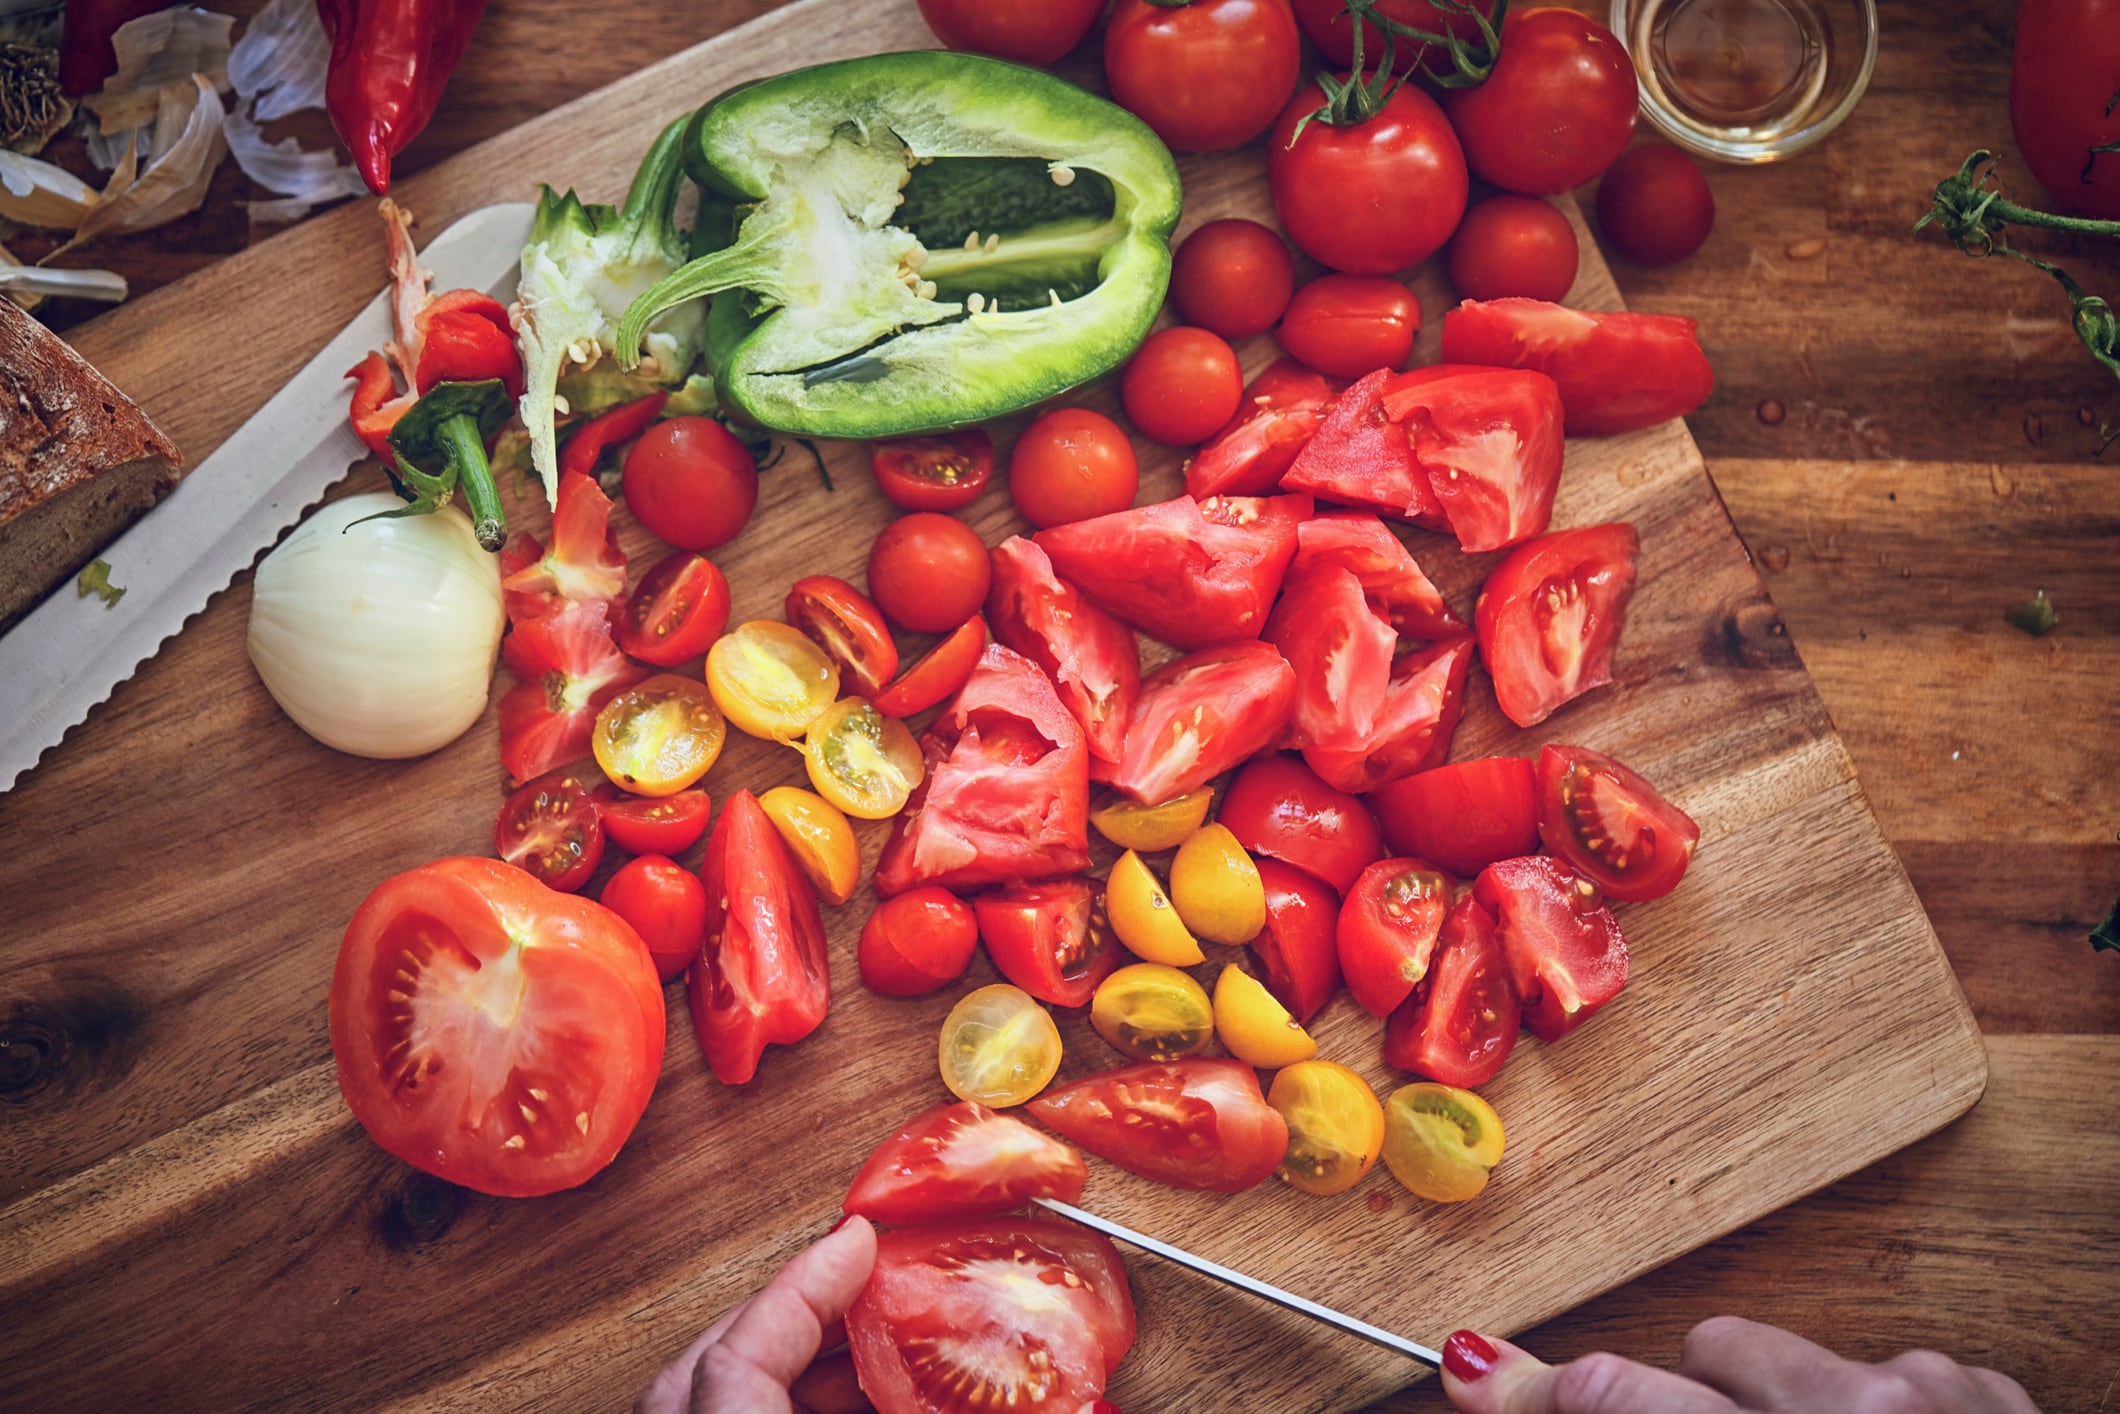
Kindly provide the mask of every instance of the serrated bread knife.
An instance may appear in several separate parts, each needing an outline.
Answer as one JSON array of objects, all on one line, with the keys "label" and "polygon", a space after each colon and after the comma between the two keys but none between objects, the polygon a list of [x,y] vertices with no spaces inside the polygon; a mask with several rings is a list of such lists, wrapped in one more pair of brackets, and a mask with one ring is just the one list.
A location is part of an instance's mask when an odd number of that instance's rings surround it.
[{"label": "serrated bread knife", "polygon": [[[262,407],[126,532],[101,552],[124,596],[112,606],[65,581],[0,639],[0,793],[9,789],[78,723],[313,506],[367,452],[349,427],[347,370],[394,335],[387,288]],[[458,220],[419,253],[438,291],[469,287],[512,299],[520,255],[532,226],[530,203],[487,206]]]}]

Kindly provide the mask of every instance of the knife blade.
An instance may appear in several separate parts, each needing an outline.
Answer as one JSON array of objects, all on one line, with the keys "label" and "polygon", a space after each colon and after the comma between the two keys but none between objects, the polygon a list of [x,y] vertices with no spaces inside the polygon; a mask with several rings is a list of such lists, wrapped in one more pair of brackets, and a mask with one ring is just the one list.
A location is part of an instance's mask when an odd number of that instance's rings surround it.
[{"label": "knife blade", "polygon": [[[0,793],[6,792],[52,746],[270,547],[367,453],[347,423],[347,370],[393,335],[387,288],[168,495],[100,553],[124,596],[114,605],[80,594],[71,580],[64,582],[0,639]],[[419,253],[439,292],[469,286],[509,300],[534,210],[528,202],[485,207],[460,218]]]},{"label": "knife blade", "polygon": [[1408,1357],[1438,1370],[1442,1362],[1439,1352],[1258,1279],[1246,1275],[1059,1200],[1039,1196],[1031,1201],[1065,1218],[1332,1327]]}]

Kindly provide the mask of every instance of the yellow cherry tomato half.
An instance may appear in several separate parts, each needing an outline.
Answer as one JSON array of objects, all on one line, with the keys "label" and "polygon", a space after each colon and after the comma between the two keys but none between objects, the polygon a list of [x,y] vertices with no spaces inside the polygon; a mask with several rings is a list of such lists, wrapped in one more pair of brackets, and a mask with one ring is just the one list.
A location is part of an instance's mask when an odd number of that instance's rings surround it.
[{"label": "yellow cherry tomato half", "polygon": [[1107,918],[1122,943],[1136,955],[1148,961],[1173,967],[1193,965],[1205,960],[1198,943],[1179,916],[1165,890],[1135,851],[1129,849],[1114,865],[1107,880],[1105,898]]},{"label": "yellow cherry tomato half", "polygon": [[783,786],[767,790],[758,801],[794,855],[798,865],[827,904],[844,905],[851,897],[860,879],[860,854],[855,834],[845,815],[818,794],[795,787]]},{"label": "yellow cherry tomato half", "polygon": [[1505,1139],[1502,1123],[1490,1104],[1471,1091],[1423,1081],[1396,1089],[1385,1105],[1384,1162],[1401,1182],[1419,1197],[1440,1202],[1459,1202],[1479,1195],[1502,1156]]},{"label": "yellow cherry tomato half", "polygon": [[838,693],[839,669],[821,647],[793,627],[778,622],[761,620],[744,623],[715,641],[705,660],[705,680],[714,700],[735,726],[751,735],[784,742],[796,740],[832,704]]},{"label": "yellow cherry tomato half", "polygon": [[924,777],[924,758],[917,743],[902,721],[882,715],[867,699],[851,697],[839,700],[810,723],[802,748],[812,786],[830,803],[847,814],[864,819],[884,819],[898,813]]},{"label": "yellow cherry tomato half", "polygon": [[670,674],[659,674],[615,696],[598,711],[592,734],[592,753],[607,777],[622,789],[642,796],[659,797],[677,794],[696,783],[716,762],[725,742],[726,727],[722,713],[706,689],[696,681]]},{"label": "yellow cherry tomato half", "polygon": [[1091,1004],[1091,1023],[1100,1036],[1126,1055],[1137,1060],[1161,1062],[1194,1055],[1206,1049],[1214,1034],[1214,1015],[1207,993],[1192,977],[1174,967],[1153,963],[1138,963],[1118,969],[1098,986]]},{"label": "yellow cherry tomato half", "polygon": [[1266,911],[1264,886],[1256,865],[1227,827],[1212,823],[1192,833],[1179,847],[1171,868],[1170,896],[1179,917],[1194,935],[1219,943],[1233,946],[1251,941],[1265,925]]},{"label": "yellow cherry tomato half", "polygon": [[1268,1094],[1268,1102],[1288,1124],[1290,1143],[1279,1172],[1284,1180],[1302,1191],[1327,1196],[1344,1192],[1362,1179],[1376,1163],[1385,1141],[1385,1111],[1370,1086],[1359,1074],[1336,1062],[1313,1059],[1287,1066],[1275,1076]]},{"label": "yellow cherry tomato half", "polygon": [[944,1022],[937,1051],[943,1084],[960,1099],[1000,1109],[1019,1105],[1037,1095],[1057,1073],[1061,1056],[1061,1036],[1047,1011],[1026,992],[1006,983],[979,988],[958,1001]]},{"label": "yellow cherry tomato half", "polygon": [[1147,805],[1116,795],[1090,810],[1090,823],[1110,842],[1122,848],[1153,853],[1176,848],[1205,821],[1212,798],[1212,787],[1204,787],[1157,805]]},{"label": "yellow cherry tomato half", "polygon": [[1225,967],[1216,984],[1213,1000],[1214,1027],[1225,1048],[1243,1062],[1262,1069],[1276,1069],[1309,1059],[1317,1053],[1317,1043],[1262,983],[1234,964]]}]

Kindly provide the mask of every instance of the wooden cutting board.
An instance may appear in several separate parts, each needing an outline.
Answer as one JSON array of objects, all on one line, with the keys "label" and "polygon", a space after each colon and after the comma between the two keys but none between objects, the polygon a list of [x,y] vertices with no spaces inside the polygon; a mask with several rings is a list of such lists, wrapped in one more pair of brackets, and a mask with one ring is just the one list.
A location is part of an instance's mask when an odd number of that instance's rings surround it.
[{"label": "wooden cutting board", "polygon": [[[326,1037],[325,994],[341,928],[364,893],[384,876],[442,854],[486,852],[501,786],[492,713],[454,746],[416,763],[366,763],[319,748],[277,713],[243,656],[248,577],[222,596],[0,804],[0,1330],[0,1405],[13,1408],[608,1408],[829,1223],[857,1164],[903,1117],[941,1098],[932,1044],[952,996],[891,1003],[859,988],[851,956],[868,895],[830,917],[838,995],[823,1029],[734,1091],[707,1075],[674,988],[668,1061],[650,1112],[614,1166],[584,1189],[538,1201],[493,1200],[436,1182],[375,1150],[339,1101]],[[1698,860],[1674,897],[1623,911],[1635,979],[1598,1021],[1554,1048],[1528,1039],[1488,1094],[1508,1124],[1509,1149],[1486,1195],[1456,1208],[1418,1203],[1380,1169],[1348,1196],[1320,1200],[1274,1185],[1231,1197],[1175,1193],[1094,1162],[1088,1206],[1433,1344],[1459,1325],[1516,1332],[1840,1177],[1944,1125],[1979,1098],[1986,1062],[1963,997],[1689,436],[1677,422],[1624,437],[1571,442],[1556,525],[1628,519],[1642,532],[1641,577],[1612,687],[1571,705],[1534,733],[1510,728],[1477,677],[1457,757],[1580,741],[1633,762],[1704,826]],[[379,222],[356,202],[81,329],[79,345],[199,460],[349,318],[384,278]],[[738,81],[815,61],[933,42],[910,1],[806,0],[541,118],[402,184],[427,233],[547,177],[610,200],[661,123]],[[1345,1410],[1401,1385],[1415,1372],[1394,1358],[1135,1255],[1141,1338],[1113,1393],[1132,1410]],[[883,508],[855,445],[826,449],[837,490],[826,495],[798,452],[767,477],[758,517],[724,561],[741,617],[771,615],[794,574],[829,570],[856,579]],[[1222,214],[1270,215],[1258,150],[1186,162],[1187,228]],[[1378,1024],[1341,997],[1317,1027],[1324,1050],[1389,1091]],[[801,779],[793,753],[742,739],[708,779],[714,795]],[[1489,563],[1416,533],[1414,551],[1462,610]],[[1616,309],[1619,296],[1586,231],[1576,305]],[[1064,1079],[1118,1059],[1073,1018]],[[1178,457],[1145,455],[1143,502],[1176,494]],[[1424,360],[1450,295],[1429,269],[1412,280],[1430,325]],[[970,514],[991,543],[1019,526],[998,492]],[[637,561],[655,547],[621,512],[621,540]],[[1243,351],[1252,370],[1273,356],[1262,339]]]}]

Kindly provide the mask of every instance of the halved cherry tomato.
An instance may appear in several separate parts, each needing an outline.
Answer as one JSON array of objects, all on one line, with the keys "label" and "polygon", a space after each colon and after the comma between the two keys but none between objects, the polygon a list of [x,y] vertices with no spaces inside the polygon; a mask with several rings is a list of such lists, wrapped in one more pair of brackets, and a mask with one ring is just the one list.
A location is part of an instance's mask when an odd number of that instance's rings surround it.
[{"label": "halved cherry tomato", "polygon": [[1473,891],[1479,903],[1496,916],[1498,933],[1517,996],[1522,1000],[1524,1025],[1542,1040],[1552,1042],[1580,1026],[1622,990],[1628,977],[1628,953],[1618,922],[1594,886],[1551,857],[1535,856],[1492,864],[1480,876]]},{"label": "halved cherry tomato", "polygon": [[1171,864],[1169,893],[1174,907],[1187,929],[1200,937],[1226,945],[1240,945],[1258,934],[1266,919],[1265,890],[1258,867],[1227,827],[1217,823],[1200,828],[1182,842]]},{"label": "halved cherry tomato", "polygon": [[1184,240],[1173,255],[1169,295],[1184,320],[1230,340],[1244,338],[1264,332],[1280,319],[1294,290],[1294,266],[1287,245],[1277,233],[1257,222],[1236,217],[1207,222]]},{"label": "halved cherry tomato", "polygon": [[1281,1177],[1299,1190],[1328,1197],[1346,1191],[1368,1174],[1382,1151],[1385,1135],[1385,1113],[1366,1080],[1342,1064],[1324,1060],[1304,1060],[1284,1068],[1274,1077],[1267,1100],[1284,1118],[1290,1133],[1289,1147],[1279,1169]]},{"label": "halved cherry tomato", "polygon": [[758,472],[750,451],[718,421],[700,415],[666,419],[643,434],[626,457],[623,477],[624,497],[636,520],[658,538],[682,550],[711,550],[735,538],[751,517],[758,497]]},{"label": "halved cherry tomato", "polygon": [[1265,1102],[1253,1070],[1237,1061],[1194,1058],[1170,1062],[1136,1064],[1089,1077],[1031,1101],[1034,1117],[1080,1147],[1136,1174],[1173,1187],[1235,1193],[1269,1178],[1287,1150],[1287,1123]]},{"label": "halved cherry tomato", "polygon": [[1542,197],[1502,193],[1471,205],[1452,240],[1446,260],[1451,286],[1462,299],[1481,301],[1515,297],[1555,302],[1564,301],[1576,279],[1580,256],[1578,240],[1567,217]]},{"label": "halved cherry tomato", "polygon": [[1050,676],[1063,702],[1082,727],[1092,754],[1105,761],[1118,762],[1139,687],[1139,648],[1132,631],[1055,573],[1046,552],[1036,543],[1018,536],[1009,538],[991,552],[992,577],[986,612],[997,641],[1030,659]]},{"label": "halved cherry tomato", "polygon": [[1270,856],[1306,870],[1343,894],[1384,850],[1376,820],[1359,798],[1329,786],[1295,756],[1276,754],[1253,758],[1233,779],[1216,817],[1252,856]]},{"label": "halved cherry tomato", "polygon": [[1540,536],[1517,547],[1489,574],[1474,611],[1481,656],[1492,677],[1498,704],[1512,723],[1533,727],[1580,694],[1611,682],[1613,658],[1635,582],[1639,537],[1631,524],[1613,523]]},{"label": "halved cherry tomato", "polygon": [[914,511],[891,522],[875,539],[867,564],[869,594],[887,619],[910,632],[949,633],[980,612],[989,591],[990,571],[987,547],[973,529],[945,514]]},{"label": "halved cherry tomato", "polygon": [[1537,369],[1554,379],[1559,388],[1568,435],[1602,435],[1647,427],[1693,411],[1713,393],[1713,372],[1699,343],[1696,321],[1673,316],[1617,312],[1592,313],[1535,300],[1506,299],[1462,303],[1445,315],[1441,351],[1444,363]]},{"label": "halved cherry tomato", "polygon": [[1463,1202],[1481,1193],[1502,1156],[1506,1137],[1499,1117],[1486,1101],[1468,1090],[1433,1083],[1417,1083],[1399,1088],[1390,1097],[1384,1109],[1384,1161],[1396,1178],[1418,1197],[1439,1202]]},{"label": "halved cherry tomato", "polygon": [[1194,653],[1166,664],[1144,680],[1125,739],[1125,751],[1110,776],[1111,786],[1145,803],[1158,803],[1189,793],[1280,738],[1289,721],[1295,695],[1295,674],[1271,643],[1243,640]]},{"label": "halved cherry tomato", "polygon": [[1232,963],[1221,972],[1212,998],[1217,1036],[1231,1053],[1248,1065],[1275,1070],[1309,1059],[1317,1054],[1317,1043],[1262,983]]},{"label": "halved cherry tomato", "polygon": [[1086,1165],[1072,1148],[1019,1119],[973,1102],[939,1104],[910,1119],[878,1146],[857,1175],[842,1206],[843,1212],[898,1226],[1004,1213],[1023,1208],[1031,1197],[1053,1197],[1070,1203],[1079,1199],[1086,1180]]},{"label": "halved cherry tomato", "polygon": [[903,719],[924,711],[953,696],[963,687],[977,663],[987,640],[987,623],[976,614],[941,641],[874,698],[875,707],[887,716]]},{"label": "halved cherry tomato", "polygon": [[852,585],[833,576],[817,575],[796,581],[788,592],[784,607],[786,620],[825,650],[840,670],[841,683],[853,693],[865,697],[873,696],[897,674],[899,653],[878,608]]},{"label": "halved cherry tomato", "polygon": [[500,758],[505,769],[517,780],[528,780],[590,754],[597,710],[621,691],[649,676],[647,670],[625,659],[611,639],[604,602],[591,600],[570,604],[517,624],[502,644],[503,661],[521,681],[504,695],[499,706]]},{"label": "halved cherry tomato", "polygon": [[560,476],[549,547],[525,532],[512,538],[500,561],[505,608],[510,622],[517,625],[573,604],[603,603],[620,598],[625,592],[626,559],[608,525],[612,503],[592,476]]},{"label": "halved cherry tomato", "polygon": [[664,856],[650,854],[635,858],[619,869],[605,885],[599,901],[630,924],[646,945],[662,982],[674,980],[699,958],[704,941],[706,906],[705,890],[698,876]]},{"label": "halved cherry tomato", "polygon": [[688,790],[656,799],[628,796],[606,782],[593,793],[608,841],[633,855],[674,855],[691,847],[704,835],[711,811],[711,800],[705,791]]},{"label": "halved cherry tomato", "polygon": [[1451,531],[1466,551],[1489,551],[1515,544],[1547,530],[1563,464],[1563,409],[1557,385],[1547,375],[1531,369],[1493,369],[1445,363],[1399,375],[1386,382],[1383,406],[1386,416],[1404,427]]},{"label": "halved cherry tomato", "polygon": [[1136,852],[1129,849],[1113,866],[1105,887],[1105,910],[1114,931],[1128,950],[1147,961],[1176,967],[1197,964],[1205,959],[1196,940],[1179,917],[1168,895]]},{"label": "halved cherry tomato", "polygon": [[497,817],[494,836],[496,851],[503,860],[522,869],[547,887],[571,894],[592,876],[604,852],[604,827],[587,781],[578,773],[560,769],[520,787],[508,796]]},{"label": "halved cherry tomato", "polygon": [[706,659],[705,680],[715,702],[736,727],[754,736],[786,743],[800,737],[838,696],[839,668],[821,648],[801,632],[783,623],[758,620],[744,623],[716,640]]},{"label": "halved cherry tomato", "polygon": [[1328,376],[1355,380],[1377,369],[1400,369],[1408,362],[1421,325],[1420,306],[1406,286],[1390,276],[1328,274],[1315,279],[1296,292],[1276,334],[1277,340],[1290,356]]},{"label": "halved cherry tomato", "polygon": [[964,976],[979,941],[973,910],[954,895],[936,886],[923,886],[881,902],[864,925],[858,941],[857,958],[862,981],[872,991],[884,996],[907,997],[926,995]]},{"label": "halved cherry tomato", "polygon": [[1387,1064],[1455,1086],[1470,1087],[1486,1083],[1501,1071],[1516,1043],[1521,1019],[1520,1006],[1493,917],[1475,896],[1467,895],[1446,916],[1428,978],[1388,1019],[1383,1053]]},{"label": "halved cherry tomato", "polygon": [[955,511],[970,505],[980,496],[993,475],[994,449],[991,437],[982,427],[963,431],[874,442],[870,444],[871,465],[879,490],[893,505],[908,511]]},{"label": "halved cherry tomato", "polygon": [[1378,817],[1386,841],[1394,851],[1432,861],[1455,876],[1468,879],[1493,862],[1536,852],[1539,839],[1532,762],[1520,757],[1490,757],[1452,763],[1376,787],[1366,798]]},{"label": "halved cherry tomato", "polygon": [[859,697],[842,698],[811,723],[802,746],[811,783],[828,802],[847,814],[862,819],[886,819],[900,812],[925,775],[922,751],[902,722],[878,712],[874,705]]},{"label": "halved cherry tomato", "polygon": [[1330,1002],[1342,983],[1336,943],[1338,900],[1330,886],[1305,871],[1268,857],[1257,861],[1266,899],[1266,923],[1249,944],[1270,991],[1288,1007],[1297,1021],[1306,1025]]},{"label": "halved cherry tomato", "polygon": [[1177,848],[1204,823],[1213,798],[1212,788],[1204,787],[1156,805],[1146,805],[1114,794],[1091,806],[1090,822],[1106,840],[1126,850],[1154,853]]},{"label": "halved cherry tomato", "polygon": [[646,574],[616,618],[615,634],[619,647],[635,658],[663,667],[675,666],[703,655],[726,628],[730,610],[729,588],[721,569],[702,557],[685,551],[664,558]]},{"label": "halved cherry tomato", "polygon": [[1216,496],[1263,496],[1277,489],[1282,478],[1322,422],[1333,395],[1323,376],[1285,357],[1268,366],[1246,388],[1236,415],[1184,465],[1186,491],[1199,501]]},{"label": "halved cherry tomato", "polygon": [[1058,1071],[1062,1043],[1051,1017],[1028,992],[1010,984],[994,984],[971,991],[955,1004],[943,1023],[938,1045],[938,1062],[943,1083],[958,1099],[1004,1109],[1025,1103],[1045,1087]]},{"label": "halved cherry tomato", "polygon": [[817,794],[794,787],[773,787],[758,798],[761,807],[778,830],[801,871],[826,902],[836,906],[846,904],[859,884],[860,860],[858,843],[844,814]]},{"label": "halved cherry tomato", "polygon": [[1451,906],[1453,882],[1447,875],[1419,858],[1403,857],[1378,861],[1366,868],[1344,899],[1337,921],[1336,944],[1344,980],[1358,1004],[1378,1018],[1388,1018],[1427,976],[1443,922]]},{"label": "halved cherry tomato", "polygon": [[1134,1060],[1167,1061],[1200,1053],[1214,1037],[1213,1012],[1207,993],[1190,975],[1171,966],[1145,961],[1120,968],[1100,983],[1091,1003],[1091,1021],[1099,1036]]},{"label": "halved cherry tomato", "polygon": [[974,903],[978,931],[994,964],[1010,981],[1038,1000],[1065,1007],[1087,1006],[1099,985],[1121,962],[1120,949],[1106,917],[1102,897],[1093,882],[1079,878],[1062,878],[1013,884],[980,895]]},{"label": "halved cherry tomato", "polygon": [[1437,530],[1446,526],[1441,505],[1415,456],[1412,441],[1403,428],[1390,422],[1383,409],[1383,394],[1394,372],[1379,368],[1345,388],[1325,411],[1314,436],[1297,455],[1280,483],[1285,491],[1312,493],[1320,500],[1367,509]]},{"label": "halved cherry tomato", "polygon": [[1039,416],[1019,436],[1012,450],[1009,471],[1009,491],[1018,510],[1035,528],[1044,529],[1120,512],[1132,505],[1138,489],[1138,462],[1127,433],[1112,419],[1084,408],[1059,408]]},{"label": "halved cherry tomato", "polygon": [[1641,776],[1613,758],[1580,746],[1546,745],[1541,751],[1536,768],[1539,833],[1549,850],[1612,899],[1636,902],[1664,897],[1682,880],[1699,838],[1699,827]]},{"label": "halved cherry tomato", "polygon": [[719,758],[726,736],[725,719],[705,686],[691,679],[663,673],[619,694],[598,710],[592,744],[596,760],[612,783],[631,793],[654,797],[677,794],[696,783]]},{"label": "halved cherry tomato", "polygon": [[1128,418],[1143,436],[1167,446],[1190,446],[1204,441],[1231,420],[1239,409],[1243,386],[1242,372],[1233,350],[1223,338],[1205,329],[1179,325],[1152,333],[1122,371],[1121,391]]}]

